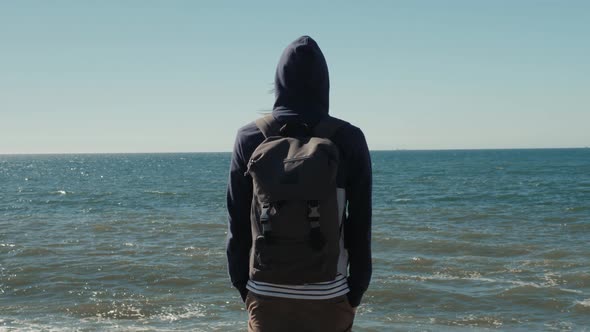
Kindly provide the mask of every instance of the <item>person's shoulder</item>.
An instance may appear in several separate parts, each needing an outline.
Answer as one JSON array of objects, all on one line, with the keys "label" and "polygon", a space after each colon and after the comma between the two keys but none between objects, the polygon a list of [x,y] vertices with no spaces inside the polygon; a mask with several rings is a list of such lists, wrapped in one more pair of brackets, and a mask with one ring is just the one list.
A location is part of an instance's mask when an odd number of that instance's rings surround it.
[{"label": "person's shoulder", "polygon": [[262,135],[262,134],[260,130],[256,125],[255,121],[252,121],[244,125],[237,130],[237,137],[239,141],[248,141],[254,138],[259,138],[257,137]]},{"label": "person's shoulder", "polygon": [[245,158],[249,158],[249,156],[258,145],[264,140],[264,136],[258,127],[256,125],[254,120],[244,125],[237,130],[236,139],[236,143],[235,148],[240,150],[245,157]]},{"label": "person's shoulder", "polygon": [[334,117],[333,118],[341,122],[340,128],[339,128],[334,137],[340,141],[346,142],[346,144],[360,144],[365,142],[365,137],[363,132],[360,128],[353,124],[345,120]]}]

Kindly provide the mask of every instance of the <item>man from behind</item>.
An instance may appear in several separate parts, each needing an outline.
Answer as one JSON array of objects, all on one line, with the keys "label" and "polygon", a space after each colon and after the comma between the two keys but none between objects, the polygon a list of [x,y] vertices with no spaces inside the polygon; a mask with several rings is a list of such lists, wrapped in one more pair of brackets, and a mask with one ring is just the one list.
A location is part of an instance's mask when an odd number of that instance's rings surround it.
[{"label": "man from behind", "polygon": [[357,307],[369,285],[372,270],[371,257],[371,161],[365,137],[359,128],[329,115],[329,79],[326,61],[317,43],[310,36],[302,36],[293,42],[284,50],[277,67],[275,79],[275,101],[272,113],[239,129],[232,156],[227,194],[229,221],[227,245],[228,268],[231,281],[246,303],[249,315],[249,331],[351,331]]}]

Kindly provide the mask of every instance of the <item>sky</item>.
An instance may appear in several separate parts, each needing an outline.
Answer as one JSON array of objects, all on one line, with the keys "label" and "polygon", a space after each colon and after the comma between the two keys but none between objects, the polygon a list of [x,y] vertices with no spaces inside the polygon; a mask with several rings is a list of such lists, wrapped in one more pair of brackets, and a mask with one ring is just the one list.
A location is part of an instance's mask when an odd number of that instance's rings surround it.
[{"label": "sky", "polygon": [[348,121],[364,130],[370,149],[446,149],[590,147],[590,1],[542,0],[450,1],[289,1],[95,1],[18,1],[0,1],[0,154],[37,153],[186,152],[231,151],[237,129],[272,109],[274,70],[283,49],[300,35],[311,35],[323,50],[331,72],[330,114]]}]

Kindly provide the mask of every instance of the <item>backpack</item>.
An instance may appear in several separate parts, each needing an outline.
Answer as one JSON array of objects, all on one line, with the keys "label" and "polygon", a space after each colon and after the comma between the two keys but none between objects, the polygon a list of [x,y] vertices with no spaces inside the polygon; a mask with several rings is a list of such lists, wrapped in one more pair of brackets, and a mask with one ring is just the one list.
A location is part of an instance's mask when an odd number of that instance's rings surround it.
[{"label": "backpack", "polygon": [[271,114],[257,120],[256,124],[266,138],[255,150],[248,164],[247,173],[253,178],[253,200],[251,206],[251,222],[253,246],[250,253],[250,280],[291,285],[331,281],[336,278],[339,253],[340,227],[336,180],[339,166],[339,149],[329,138],[346,122],[329,116],[323,119],[311,130],[305,123],[289,123],[282,125]]}]

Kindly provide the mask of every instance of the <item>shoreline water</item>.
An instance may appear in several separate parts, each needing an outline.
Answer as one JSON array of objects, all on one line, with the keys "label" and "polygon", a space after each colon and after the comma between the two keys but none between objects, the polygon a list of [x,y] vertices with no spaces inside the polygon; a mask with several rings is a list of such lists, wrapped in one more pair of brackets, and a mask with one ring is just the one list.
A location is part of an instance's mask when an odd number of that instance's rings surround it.
[{"label": "shoreline water", "polygon": [[[229,154],[171,154],[22,156],[18,158],[0,156],[0,268],[0,330],[88,330],[121,329],[141,331],[156,330],[238,331],[244,329],[246,316],[237,292],[230,286],[225,269],[225,187]],[[398,151],[372,152],[374,168],[374,226],[373,230],[374,278],[356,318],[355,331],[475,331],[508,330],[584,331],[590,323],[590,249],[587,245],[590,228],[590,151],[583,149],[554,150]]]}]

